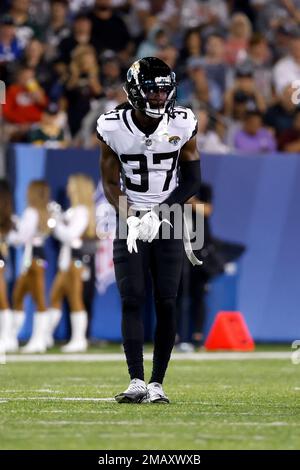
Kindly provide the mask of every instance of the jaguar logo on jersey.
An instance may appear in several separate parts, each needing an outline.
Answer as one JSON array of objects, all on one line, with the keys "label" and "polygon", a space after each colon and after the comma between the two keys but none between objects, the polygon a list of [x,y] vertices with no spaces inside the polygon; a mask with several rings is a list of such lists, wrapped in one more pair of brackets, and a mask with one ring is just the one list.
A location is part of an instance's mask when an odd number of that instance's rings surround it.
[{"label": "jaguar logo on jersey", "polygon": [[176,146],[179,142],[182,139],[178,136],[173,136],[169,137],[169,143],[170,143]]}]

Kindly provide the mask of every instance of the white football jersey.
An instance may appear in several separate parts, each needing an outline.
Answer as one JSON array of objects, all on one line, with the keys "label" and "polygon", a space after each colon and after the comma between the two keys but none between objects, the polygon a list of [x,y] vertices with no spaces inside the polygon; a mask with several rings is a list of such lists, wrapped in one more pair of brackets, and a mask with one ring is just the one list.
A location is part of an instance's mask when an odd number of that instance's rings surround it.
[{"label": "white football jersey", "polygon": [[119,157],[121,165],[121,186],[127,196],[129,203],[136,208],[148,210],[155,205],[163,202],[178,184],[177,172],[178,168],[178,159],[181,147],[197,133],[197,121],[191,109],[177,106],[174,111],[174,117],[165,114],[154,133],[146,136],[135,124],[132,118],[133,109],[117,109],[101,115],[97,122],[97,134],[99,139],[104,141]]}]

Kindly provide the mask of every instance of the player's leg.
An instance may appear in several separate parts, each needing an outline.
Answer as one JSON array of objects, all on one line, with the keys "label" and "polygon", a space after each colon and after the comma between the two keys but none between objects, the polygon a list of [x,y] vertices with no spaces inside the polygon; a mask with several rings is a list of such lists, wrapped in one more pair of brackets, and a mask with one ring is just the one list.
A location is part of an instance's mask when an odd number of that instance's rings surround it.
[{"label": "player's leg", "polygon": [[149,245],[138,240],[138,253],[134,252],[130,254],[127,249],[126,239],[120,239],[116,238],[114,241],[114,263],[116,279],[121,298],[122,310],[122,330],[123,344],[129,373],[131,380],[130,385],[126,391],[116,396],[117,402],[138,402],[146,395],[146,387],[144,381],[143,352],[144,334],[143,320],[142,315],[145,299],[145,274],[147,270],[148,260]]},{"label": "player's leg", "polygon": [[151,269],[154,284],[156,315],[156,326],[154,340],[153,367],[148,389],[151,401],[155,402],[168,403],[168,399],[164,394],[161,385],[163,382],[175,341],[176,333],[176,316],[177,312],[176,303],[176,299],[182,270],[183,254],[183,247],[182,240],[177,240],[172,238],[169,240],[155,240],[153,244],[153,255]]},{"label": "player's leg", "polygon": [[62,314],[62,303],[63,299],[66,294],[67,286],[67,272],[63,271],[58,271],[54,279],[53,283],[51,287],[50,296],[49,318],[48,331],[48,335],[47,346],[50,347],[54,345],[54,340],[53,336],[56,329],[60,321]]},{"label": "player's leg", "polygon": [[0,266],[0,353],[7,351],[10,347],[13,329],[13,315],[9,305],[7,293],[7,289],[5,277],[5,268]]},{"label": "player's leg", "polygon": [[14,287],[12,296],[13,312],[13,334],[14,342],[16,346],[13,350],[18,349],[18,340],[17,342],[18,335],[21,330],[24,323],[25,317],[25,313],[23,307],[24,296],[29,292],[28,270],[26,272],[20,275],[16,281]]},{"label": "player's leg", "polygon": [[88,318],[83,299],[83,282],[82,278],[83,272],[83,264],[77,260],[72,260],[71,264],[68,271],[67,288],[67,298],[70,309],[71,331],[71,336],[70,340],[62,349],[63,352],[85,352],[88,346],[87,335],[87,330]]},{"label": "player's leg", "polygon": [[33,259],[32,264],[28,272],[28,280],[29,292],[31,295],[36,307],[36,311],[33,317],[33,325],[32,334],[28,343],[22,349],[22,353],[35,353],[37,352],[42,353],[46,351],[47,347],[47,335],[49,318],[45,298],[45,261],[38,259]]}]

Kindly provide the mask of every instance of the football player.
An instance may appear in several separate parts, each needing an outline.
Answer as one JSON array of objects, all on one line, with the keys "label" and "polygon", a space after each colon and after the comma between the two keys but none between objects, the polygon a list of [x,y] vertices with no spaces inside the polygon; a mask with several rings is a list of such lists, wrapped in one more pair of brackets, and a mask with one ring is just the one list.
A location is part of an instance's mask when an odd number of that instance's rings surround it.
[{"label": "football player", "polygon": [[[175,106],[176,94],[176,76],[160,58],[147,57],[134,62],[128,71],[125,86],[128,103],[100,116],[97,122],[97,135],[101,142],[101,170],[104,192],[109,202],[115,207],[119,224],[125,220],[128,227],[127,240],[117,232],[114,242],[114,262],[116,279],[122,302],[122,332],[124,349],[131,381],[127,389],[114,397],[118,403],[139,403],[145,401],[156,403],[170,403],[163,390],[162,385],[175,339],[176,329],[176,299],[183,259],[183,241],[174,234],[174,223],[169,229],[170,237],[163,237],[160,227],[164,222],[160,216],[160,205],[183,205],[199,188],[201,178],[199,156],[196,150],[197,121],[191,109]],[[156,317],[152,374],[147,387],[144,379],[143,356],[143,344],[144,338],[142,314],[145,300],[145,281],[149,271],[151,274],[155,299]],[[127,208],[120,207],[119,199],[122,195],[127,198]],[[187,249],[187,253],[193,263],[191,252]]]}]

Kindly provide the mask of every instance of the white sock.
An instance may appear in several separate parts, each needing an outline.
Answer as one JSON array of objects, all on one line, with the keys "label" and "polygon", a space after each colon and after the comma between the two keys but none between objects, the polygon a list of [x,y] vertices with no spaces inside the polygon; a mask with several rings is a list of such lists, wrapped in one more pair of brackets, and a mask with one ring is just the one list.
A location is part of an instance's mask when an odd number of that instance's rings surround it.
[{"label": "white sock", "polygon": [[0,311],[0,341],[5,341],[13,335],[13,315],[11,310],[10,309],[7,309]]},{"label": "white sock", "polygon": [[62,315],[62,311],[59,309],[51,308],[49,309],[48,310],[48,317],[47,338],[47,347],[49,348],[53,347],[54,343],[54,333],[60,321]]},{"label": "white sock", "polygon": [[[14,352],[18,350],[18,346],[17,333],[14,322],[15,317],[12,311],[7,309],[0,312],[0,322],[1,326],[0,333],[0,338],[1,348],[7,352]],[[24,321],[24,315],[23,318]]]},{"label": "white sock", "polygon": [[59,309],[52,308],[48,310],[49,321],[48,326],[49,324],[49,333],[52,337],[61,319],[62,315],[62,311]]},{"label": "white sock", "polygon": [[86,335],[88,320],[87,312],[85,311],[82,311],[78,312],[71,312],[71,339],[70,341],[74,342],[81,341],[85,341],[86,339]]},{"label": "white sock", "polygon": [[43,344],[45,343],[47,336],[49,320],[49,317],[48,312],[36,312],[34,313],[32,334],[30,338],[30,343],[35,342],[40,342]]},{"label": "white sock", "polygon": [[16,310],[13,313],[13,333],[17,338],[23,326],[25,318],[25,314],[24,311],[20,311]]}]

